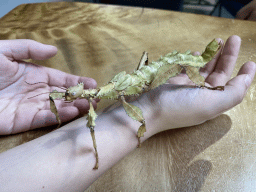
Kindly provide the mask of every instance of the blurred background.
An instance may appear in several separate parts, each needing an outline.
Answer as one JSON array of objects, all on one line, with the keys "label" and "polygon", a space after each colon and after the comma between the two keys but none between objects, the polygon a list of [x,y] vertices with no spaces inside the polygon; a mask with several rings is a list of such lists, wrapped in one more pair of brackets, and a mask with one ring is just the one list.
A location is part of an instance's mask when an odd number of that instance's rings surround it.
[{"label": "blurred background", "polygon": [[0,2],[0,17],[2,17],[10,11],[17,6],[21,4],[31,3],[52,2],[66,1],[69,2],[87,2],[94,3],[115,4],[133,6],[146,7],[162,9],[168,10],[172,10],[186,12],[200,14],[218,16],[228,18],[234,18],[234,16],[229,12],[224,4],[221,4],[222,1],[216,0],[173,0],[169,1],[163,0],[5,0]]}]

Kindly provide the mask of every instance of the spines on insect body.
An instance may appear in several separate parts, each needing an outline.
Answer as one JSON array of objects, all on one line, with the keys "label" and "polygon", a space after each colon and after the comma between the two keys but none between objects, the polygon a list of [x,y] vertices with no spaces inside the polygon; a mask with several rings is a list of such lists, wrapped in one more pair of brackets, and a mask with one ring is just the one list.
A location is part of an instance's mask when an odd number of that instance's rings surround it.
[{"label": "spines on insect body", "polygon": [[[118,99],[122,95],[139,95],[144,91],[146,87],[151,86],[152,89],[164,83],[171,77],[175,76],[181,72],[182,68],[189,70],[198,70],[211,60],[220,48],[220,44],[215,40],[209,43],[204,51],[201,56],[196,56],[192,55],[190,51],[184,52],[186,53],[181,53],[176,50],[161,57],[156,61],[154,61],[147,65],[140,66],[138,70],[134,71],[132,74],[128,74],[124,71],[120,72],[111,79],[108,84],[97,89],[98,92],[92,91],[96,98],[111,99]],[[201,82],[200,85],[204,85]]]},{"label": "spines on insect body", "polygon": [[96,94],[97,96],[98,90],[99,89],[86,89],[84,90],[83,91],[82,97],[83,96],[85,98],[89,98],[90,97],[94,98],[95,96]]},{"label": "spines on insect body", "polygon": [[195,56],[190,53],[190,51],[188,51],[184,53],[174,52],[176,53],[167,54],[159,59],[157,62],[162,66],[162,65],[171,64],[188,65],[195,67],[203,67],[206,63],[203,58],[202,56]]}]

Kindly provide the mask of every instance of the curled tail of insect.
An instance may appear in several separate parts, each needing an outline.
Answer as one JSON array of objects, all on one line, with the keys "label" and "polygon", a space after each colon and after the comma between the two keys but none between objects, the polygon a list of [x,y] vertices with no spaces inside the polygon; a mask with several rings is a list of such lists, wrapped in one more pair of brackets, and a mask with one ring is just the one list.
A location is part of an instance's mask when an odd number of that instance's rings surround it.
[{"label": "curled tail of insect", "polygon": [[207,63],[212,60],[212,59],[217,53],[221,47],[221,45],[215,38],[214,40],[210,42],[207,46],[205,50],[202,54],[203,55],[201,55],[204,61],[205,62]]}]

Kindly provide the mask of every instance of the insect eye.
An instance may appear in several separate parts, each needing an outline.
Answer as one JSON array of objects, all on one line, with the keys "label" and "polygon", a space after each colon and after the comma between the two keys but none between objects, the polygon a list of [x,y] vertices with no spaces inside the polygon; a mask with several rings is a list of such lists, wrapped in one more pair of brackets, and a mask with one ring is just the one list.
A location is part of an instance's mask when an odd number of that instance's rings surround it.
[{"label": "insect eye", "polygon": [[75,96],[76,94],[76,92],[72,92],[72,94],[70,95]]}]

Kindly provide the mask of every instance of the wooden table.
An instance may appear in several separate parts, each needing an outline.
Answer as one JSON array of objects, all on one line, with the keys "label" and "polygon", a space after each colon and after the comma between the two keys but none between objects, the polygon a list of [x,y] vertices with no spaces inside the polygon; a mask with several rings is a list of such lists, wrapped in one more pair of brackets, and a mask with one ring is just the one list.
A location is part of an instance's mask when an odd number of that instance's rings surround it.
[{"label": "wooden table", "polygon": [[[239,35],[242,39],[241,49],[234,75],[243,63],[249,60],[256,60],[256,22],[235,20],[162,10],[80,3],[70,3],[63,2],[57,3],[24,4],[19,6],[0,19],[0,39],[33,39],[40,42],[57,46],[59,51],[55,57],[45,61],[32,61],[38,64],[50,67],[81,76],[88,76],[96,79],[99,85],[103,85],[116,73],[125,70],[130,73],[135,69],[143,51],[149,51],[149,60],[156,60],[159,56],[176,49],[182,51],[189,49],[193,51],[202,51],[208,42],[214,38],[219,37],[225,40],[233,34]],[[242,103],[224,114],[201,125],[187,128],[167,131],[156,135],[144,143],[142,148],[136,150],[108,171],[93,184],[86,191],[215,191],[256,191],[256,140],[255,127],[256,121],[254,117],[256,106],[255,91],[256,86],[254,82]],[[47,133],[52,129],[44,129],[8,136],[1,136],[0,141],[0,151],[4,151]],[[102,109],[111,103],[102,100],[98,109]]]}]

